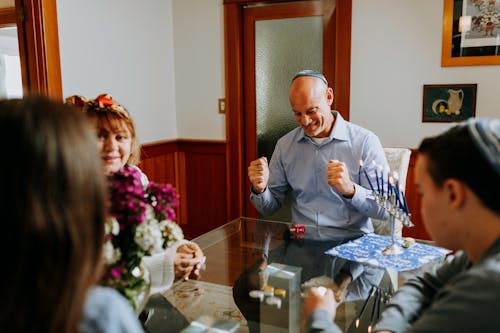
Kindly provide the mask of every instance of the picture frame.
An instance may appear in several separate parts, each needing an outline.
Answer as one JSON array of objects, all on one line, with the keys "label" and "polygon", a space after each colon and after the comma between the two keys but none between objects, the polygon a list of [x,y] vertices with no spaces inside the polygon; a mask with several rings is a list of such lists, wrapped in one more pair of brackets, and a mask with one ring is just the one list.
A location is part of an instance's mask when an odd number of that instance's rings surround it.
[{"label": "picture frame", "polygon": [[423,86],[423,103],[422,122],[459,122],[475,116],[477,87],[477,84],[433,84]]},{"label": "picture frame", "polygon": [[478,0],[444,0],[443,26],[442,39],[442,56],[441,63],[442,67],[451,66],[495,65],[500,65],[500,1]]}]

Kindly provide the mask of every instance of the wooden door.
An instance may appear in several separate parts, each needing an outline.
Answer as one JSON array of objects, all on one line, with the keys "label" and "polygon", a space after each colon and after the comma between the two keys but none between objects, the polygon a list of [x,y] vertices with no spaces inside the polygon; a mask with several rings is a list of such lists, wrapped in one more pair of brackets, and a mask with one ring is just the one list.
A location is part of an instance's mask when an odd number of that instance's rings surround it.
[{"label": "wooden door", "polygon": [[62,86],[60,65],[56,0],[15,0],[15,7],[17,14],[17,24],[23,82],[23,89],[25,94],[36,94],[45,95],[57,99],[62,100]]},{"label": "wooden door", "polygon": [[257,157],[256,97],[255,90],[256,79],[255,68],[255,23],[261,20],[272,20],[316,16],[322,16],[323,28],[322,69],[335,91],[334,108],[340,112],[345,119],[349,119],[350,63],[351,4],[351,0],[331,0],[297,1],[282,3],[275,1],[259,1],[259,6],[252,6],[253,1],[224,0],[225,31],[226,89],[226,110],[227,161],[228,179],[227,183],[228,217],[233,218],[240,216],[256,216],[256,212],[249,202],[249,184],[247,176],[247,167],[249,162]]}]

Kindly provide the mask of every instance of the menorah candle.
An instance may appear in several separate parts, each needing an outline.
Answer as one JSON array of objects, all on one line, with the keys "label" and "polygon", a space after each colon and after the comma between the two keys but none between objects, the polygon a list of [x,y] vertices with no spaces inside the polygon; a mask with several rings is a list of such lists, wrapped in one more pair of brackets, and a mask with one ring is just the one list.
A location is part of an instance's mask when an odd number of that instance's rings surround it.
[{"label": "menorah candle", "polygon": [[388,189],[387,194],[390,195],[391,195],[391,194],[393,190],[393,178],[390,176],[388,176],[388,180],[387,182],[388,186],[387,187]]},{"label": "menorah candle", "polygon": [[394,181],[395,185],[399,190],[399,174],[395,171],[394,170],[392,174]]},{"label": "menorah candle", "polygon": [[404,210],[407,215],[409,212],[408,208],[407,203],[404,192],[402,192],[403,206],[403,210]]},{"label": "menorah candle", "polygon": [[[390,170],[391,169],[387,168],[387,192],[389,192],[389,180]],[[389,196],[389,193],[388,194]]]},{"label": "menorah candle", "polygon": [[399,207],[404,211],[405,210],[404,207],[404,201],[403,199],[401,190],[400,190],[398,186],[397,191],[397,195]]},{"label": "menorah candle", "polygon": [[381,194],[383,197],[384,193],[384,184],[383,177],[384,179],[383,175],[384,175],[383,169],[380,165],[379,167],[380,169],[380,173],[381,189]]},{"label": "menorah candle", "polygon": [[396,193],[395,192],[396,198],[396,202],[401,209],[402,207],[402,202],[400,194],[399,181],[399,175],[395,170],[393,173],[393,177],[395,182],[395,186],[394,186]]},{"label": "menorah candle", "polygon": [[363,160],[360,160],[359,162],[358,177],[359,185],[361,185],[361,172],[363,165]]},{"label": "menorah candle", "polygon": [[382,190],[381,194],[383,195],[385,194],[384,189],[384,170],[381,166],[380,169],[380,187]]},{"label": "menorah candle", "polygon": [[369,302],[371,297],[375,294],[376,290],[376,287],[372,285],[367,298],[362,307],[357,319],[356,319],[355,323],[355,327],[358,328],[359,326],[360,320],[364,313]]},{"label": "menorah candle", "polygon": [[363,171],[368,182],[371,190],[374,192],[375,192],[375,190],[366,171],[363,167]]},{"label": "menorah candle", "polygon": [[389,184],[391,191],[394,193],[395,201],[394,203],[396,207],[397,206],[399,205],[399,191],[397,187],[397,186],[394,185],[395,181],[393,177],[394,176],[389,176]]},{"label": "menorah candle", "polygon": [[376,321],[377,323],[380,317],[381,309],[381,305],[383,301],[383,293],[381,290],[380,295],[380,296],[378,304],[376,317]]},{"label": "menorah candle", "polygon": [[371,333],[373,328],[375,324],[377,311],[377,307],[380,300],[380,290],[377,288],[375,292],[375,294],[373,302],[372,311],[370,321],[370,323],[368,327],[368,332]]},{"label": "menorah candle", "polygon": [[372,316],[372,328],[378,320],[380,311],[380,305],[382,293],[383,292],[379,289],[377,289],[377,291],[374,303],[375,310],[373,315]]},{"label": "menorah candle", "polygon": [[375,175],[377,186],[377,192],[380,193],[381,191],[380,187],[378,174],[377,170],[377,166],[375,162],[376,161],[372,161],[372,163],[374,166]]}]

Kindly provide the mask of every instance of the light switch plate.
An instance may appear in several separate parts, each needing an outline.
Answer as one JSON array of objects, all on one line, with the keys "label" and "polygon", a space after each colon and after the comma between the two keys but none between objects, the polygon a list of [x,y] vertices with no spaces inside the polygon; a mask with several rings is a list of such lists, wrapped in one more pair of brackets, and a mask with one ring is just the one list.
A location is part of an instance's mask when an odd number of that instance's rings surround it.
[{"label": "light switch plate", "polygon": [[226,111],[226,102],[224,98],[220,98],[219,100],[218,98],[218,109],[219,113],[224,114]]}]

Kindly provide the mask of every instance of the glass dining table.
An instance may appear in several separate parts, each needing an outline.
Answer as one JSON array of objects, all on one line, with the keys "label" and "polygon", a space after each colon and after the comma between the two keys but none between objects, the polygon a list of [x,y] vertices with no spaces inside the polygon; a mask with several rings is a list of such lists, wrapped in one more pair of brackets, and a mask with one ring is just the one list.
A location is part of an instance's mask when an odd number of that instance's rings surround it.
[{"label": "glass dining table", "polygon": [[166,293],[151,295],[147,304],[139,317],[146,332],[303,332],[302,302],[310,288],[323,286],[332,289],[339,304],[335,321],[344,332],[367,332],[376,319],[383,305],[402,282],[409,277],[431,268],[434,263],[394,276],[394,272],[384,268],[348,260],[325,252],[334,247],[362,237],[363,232],[329,227],[293,225],[288,223],[241,217],[192,240],[202,248],[207,259],[199,280],[177,281]]}]

